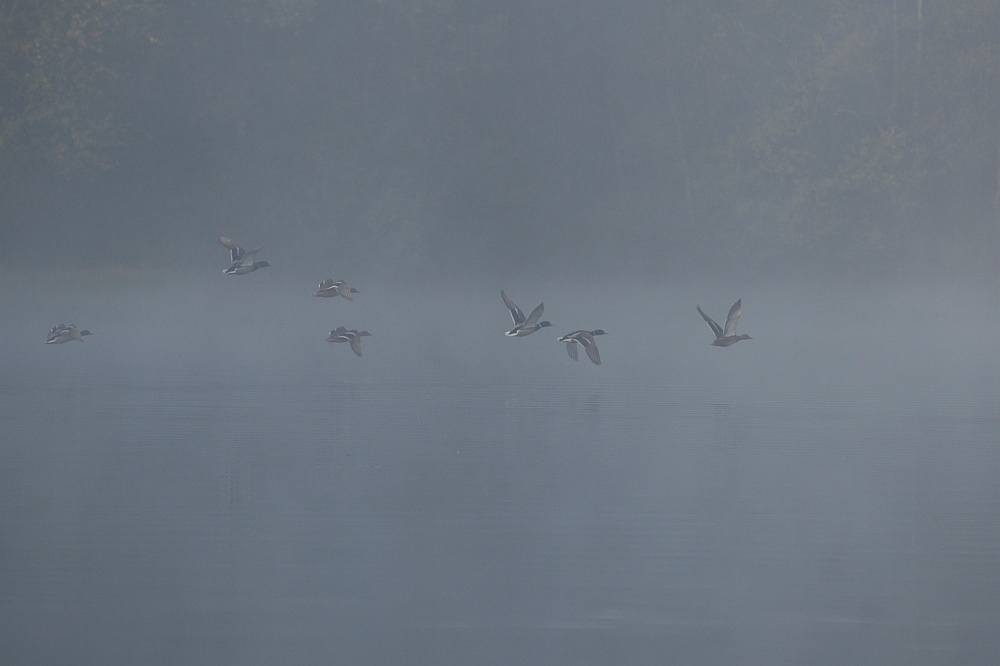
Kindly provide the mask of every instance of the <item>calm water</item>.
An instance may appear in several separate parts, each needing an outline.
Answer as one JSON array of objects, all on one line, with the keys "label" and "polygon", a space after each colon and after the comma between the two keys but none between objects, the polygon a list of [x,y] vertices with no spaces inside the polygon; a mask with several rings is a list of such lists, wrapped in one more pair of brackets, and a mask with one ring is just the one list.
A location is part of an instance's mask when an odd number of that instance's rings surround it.
[{"label": "calm water", "polygon": [[[282,298],[280,287],[245,293],[211,292],[190,304],[171,288],[156,296],[172,305],[168,314],[131,302],[131,287],[62,316],[37,311],[33,299],[6,295],[13,316],[0,391],[3,455],[0,473],[0,642],[10,663],[183,664],[363,663],[374,664],[996,664],[1000,658],[1000,414],[997,352],[976,345],[978,332],[996,329],[996,310],[969,311],[977,295],[951,292],[890,299],[883,295],[745,291],[742,327],[756,339],[716,350],[692,303],[721,318],[734,298],[692,289],[663,297],[663,310],[649,311],[647,294],[566,309],[560,320],[594,309],[603,317],[515,341],[502,338],[507,316],[494,290],[447,299],[462,341],[448,354],[437,341],[416,348],[390,326],[393,309],[419,322],[419,306],[399,297],[389,308]],[[602,325],[612,333],[599,341],[605,364],[573,363],[553,339],[563,328]],[[321,341],[326,331],[347,318],[373,331],[362,359]],[[86,343],[45,347],[44,332],[61,318],[96,331]],[[232,326],[236,311],[256,325]],[[900,328],[921,332],[898,342]],[[247,305],[260,300],[268,317]],[[71,293],[61,309],[78,307]]]}]

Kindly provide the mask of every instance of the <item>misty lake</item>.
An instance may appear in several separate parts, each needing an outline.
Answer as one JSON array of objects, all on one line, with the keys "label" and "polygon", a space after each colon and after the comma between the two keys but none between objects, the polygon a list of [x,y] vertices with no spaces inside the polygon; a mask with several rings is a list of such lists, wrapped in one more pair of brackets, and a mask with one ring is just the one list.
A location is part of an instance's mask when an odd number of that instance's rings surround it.
[{"label": "misty lake", "polygon": [[[503,338],[509,322],[496,286],[445,289],[419,297],[364,283],[354,303],[309,298],[309,285],[275,275],[242,278],[156,280],[95,278],[57,289],[34,276],[15,276],[2,296],[7,322],[0,399],[4,459],[0,468],[0,640],[9,663],[192,664],[995,664],[1000,658],[1000,356],[982,334],[997,330],[1000,308],[991,290],[876,285],[840,290],[807,286],[606,286],[607,292],[582,295],[567,285],[514,284],[505,288],[525,309],[544,299],[553,327],[522,339]],[[740,329],[755,338],[720,350],[694,305],[721,319],[737,296],[745,303]],[[601,327],[602,366],[572,361],[555,338],[568,330]],[[322,339],[338,324],[372,330],[361,358]],[[84,344],[43,345],[46,330],[62,320],[94,331]]]}]

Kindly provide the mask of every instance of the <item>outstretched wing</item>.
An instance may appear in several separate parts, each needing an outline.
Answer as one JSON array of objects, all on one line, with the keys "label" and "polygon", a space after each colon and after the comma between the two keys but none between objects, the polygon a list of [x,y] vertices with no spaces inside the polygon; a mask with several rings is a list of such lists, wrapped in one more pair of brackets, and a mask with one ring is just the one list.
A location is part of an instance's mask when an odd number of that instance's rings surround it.
[{"label": "outstretched wing", "polygon": [[350,340],[350,347],[358,357],[362,356],[361,337],[355,334]]},{"label": "outstretched wing", "polygon": [[231,257],[231,261],[234,265],[238,263],[243,259],[245,252],[236,242],[225,236],[221,235],[218,237],[221,244],[230,250]]},{"label": "outstretched wing", "polygon": [[739,299],[731,308],[728,314],[724,332],[724,336],[728,336],[735,335],[736,326],[741,315],[741,299]]},{"label": "outstretched wing", "polygon": [[531,313],[524,322],[523,327],[526,328],[530,328],[536,324],[538,320],[541,316],[544,310],[544,304],[540,303]]},{"label": "outstretched wing", "polygon": [[700,306],[696,306],[698,311],[702,317],[708,324],[717,338],[722,337],[723,333],[723,329],[714,320],[701,310]]},{"label": "outstretched wing", "polygon": [[509,311],[515,325],[516,326],[520,326],[526,321],[522,310],[508,298],[502,289],[501,294],[504,302]]},{"label": "outstretched wing", "polygon": [[598,349],[594,337],[590,334],[585,332],[577,336],[579,343],[583,345],[590,360],[596,365],[600,365],[601,361]]},{"label": "outstretched wing", "polygon": [[338,293],[344,298],[348,300],[353,300],[352,294],[350,287],[342,280],[335,283]]},{"label": "outstretched wing", "polygon": [[574,361],[578,360],[578,345],[575,340],[571,340],[566,342],[566,348],[569,355]]}]

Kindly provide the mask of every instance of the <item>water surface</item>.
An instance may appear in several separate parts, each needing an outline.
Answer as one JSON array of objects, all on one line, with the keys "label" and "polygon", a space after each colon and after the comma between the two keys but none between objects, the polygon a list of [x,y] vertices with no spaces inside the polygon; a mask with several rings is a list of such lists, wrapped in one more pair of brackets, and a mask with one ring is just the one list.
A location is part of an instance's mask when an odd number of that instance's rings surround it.
[{"label": "water surface", "polygon": [[[41,345],[53,315],[7,293],[13,343],[0,384],[0,417],[4,430],[0,529],[0,638],[12,663],[264,663],[592,664],[625,663],[993,664],[1000,655],[1000,485],[998,357],[970,343],[996,320],[987,307],[954,326],[951,313],[965,311],[974,294],[935,299],[845,295],[802,288],[744,294],[744,327],[755,339],[724,350],[715,348],[691,301],[722,318],[732,296],[692,287],[663,293],[654,311],[649,292],[582,304],[561,291],[544,296],[551,318],[574,322],[521,340],[503,339],[506,313],[490,289],[442,295],[455,344],[445,329],[414,345],[393,317],[426,324],[421,304],[393,295],[386,304],[311,301],[276,283],[221,283],[193,299],[176,286],[162,287],[158,309],[134,299],[131,286],[81,304],[77,323],[96,332],[85,344]],[[600,326],[612,334],[599,339],[605,364],[574,363],[553,339],[563,329]],[[321,338],[340,321],[374,330],[361,359]],[[915,312],[926,318],[920,335],[900,340],[892,333]]]}]

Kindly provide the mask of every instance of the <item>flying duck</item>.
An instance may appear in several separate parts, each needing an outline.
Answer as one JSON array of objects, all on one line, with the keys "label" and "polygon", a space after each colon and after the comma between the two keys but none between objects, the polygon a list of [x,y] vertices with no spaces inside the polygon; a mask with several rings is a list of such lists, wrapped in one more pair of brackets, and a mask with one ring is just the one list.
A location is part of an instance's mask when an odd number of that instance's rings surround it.
[{"label": "flying duck", "polygon": [[578,344],[583,345],[589,359],[596,365],[600,365],[601,361],[598,349],[595,342],[594,337],[600,335],[606,335],[606,332],[600,329],[591,331],[583,330],[574,331],[558,338],[558,342],[565,342],[568,354],[574,360],[578,360]]},{"label": "flying duck", "polygon": [[69,325],[59,324],[51,329],[46,340],[46,344],[60,344],[75,340],[83,342],[83,336],[93,335],[89,330],[79,330],[76,325]]},{"label": "flying duck", "polygon": [[360,292],[356,289],[351,287],[343,280],[334,281],[332,278],[328,278],[319,284],[318,289],[313,295],[315,297],[334,297],[339,295],[348,300],[353,300],[352,294]]},{"label": "flying duck", "polygon": [[739,341],[753,339],[747,334],[736,335],[735,330],[741,314],[742,305],[740,299],[733,305],[729,311],[724,329],[716,322],[701,310],[700,306],[697,306],[698,311],[711,328],[716,338],[711,344],[715,346],[726,347],[734,344]]},{"label": "flying duck", "polygon": [[259,250],[246,251],[231,239],[220,234],[219,239],[221,244],[229,249],[232,263],[229,267],[223,270],[223,273],[229,275],[241,275],[249,273],[261,268],[268,267],[269,263],[265,261],[253,261],[254,257]]},{"label": "flying duck", "polygon": [[522,337],[530,334],[538,330],[543,327],[551,326],[550,321],[538,321],[542,314],[544,309],[544,304],[540,303],[531,313],[526,319],[522,310],[508,298],[502,289],[501,293],[503,300],[510,313],[515,326],[504,334],[510,337]]},{"label": "flying duck", "polygon": [[340,326],[331,331],[329,335],[326,339],[327,342],[349,342],[351,348],[357,356],[362,356],[361,337],[373,335],[367,331],[349,330],[344,326]]}]

